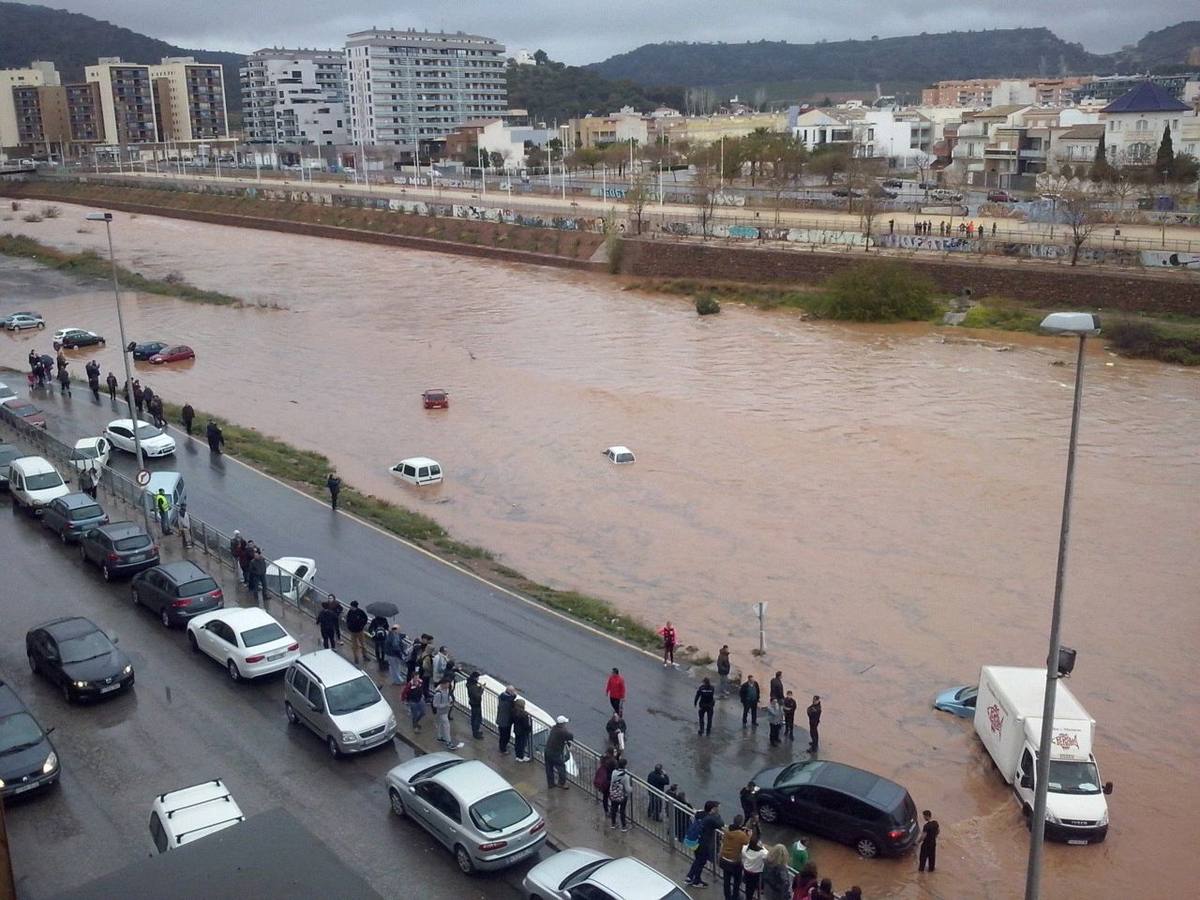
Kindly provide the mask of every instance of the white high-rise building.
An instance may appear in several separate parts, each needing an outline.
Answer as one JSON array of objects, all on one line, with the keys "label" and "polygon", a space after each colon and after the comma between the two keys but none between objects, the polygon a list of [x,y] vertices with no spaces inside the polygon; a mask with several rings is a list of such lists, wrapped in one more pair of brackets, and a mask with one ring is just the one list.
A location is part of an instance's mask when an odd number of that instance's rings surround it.
[{"label": "white high-rise building", "polygon": [[363,145],[393,145],[414,149],[422,142],[441,140],[469,120],[493,118],[507,111],[505,46],[491,38],[459,32],[453,33],[373,29],[347,35],[346,54],[352,143]]},{"label": "white high-rise building", "polygon": [[248,56],[240,71],[243,106],[243,127],[249,140],[322,145],[340,145],[349,143],[349,124],[346,103],[345,55],[342,50],[323,50],[261,49]]}]

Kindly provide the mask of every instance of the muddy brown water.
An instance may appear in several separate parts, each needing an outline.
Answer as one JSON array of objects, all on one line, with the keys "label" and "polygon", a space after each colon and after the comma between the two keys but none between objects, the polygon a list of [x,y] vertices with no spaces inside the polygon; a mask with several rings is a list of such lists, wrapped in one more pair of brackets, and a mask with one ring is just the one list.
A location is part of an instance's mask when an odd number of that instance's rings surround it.
[{"label": "muddy brown water", "polygon": [[[975,680],[983,663],[1038,665],[1045,655],[1071,400],[1073,347],[1067,341],[909,326],[850,326],[802,322],[790,314],[729,307],[718,317],[698,319],[683,300],[632,292],[605,278],[433,254],[120,214],[113,228],[120,262],[152,276],[178,271],[191,283],[287,309],[227,309],[147,295],[125,295],[129,337],[188,341],[198,352],[193,367],[162,370],[139,363],[142,379],[165,394],[330,455],[350,483],[428,512],[459,538],[489,547],[507,564],[547,583],[593,592],[654,624],[670,617],[687,643],[712,651],[728,641],[740,668],[766,677],[778,667],[799,696],[822,694],[825,755],[896,778],[943,823],[938,874],[918,881],[914,860],[871,864],[823,844],[821,858],[842,888],[857,880],[870,896],[1009,897],[1021,894],[1027,838],[1016,803],[992,771],[969,722],[933,712],[929,703],[939,689]],[[1191,896],[1198,881],[1200,702],[1197,698],[1200,372],[1114,357],[1094,341],[1088,354],[1063,637],[1080,655],[1071,686],[1098,721],[1097,755],[1103,777],[1115,781],[1108,842],[1085,848],[1048,845],[1045,897]],[[118,334],[110,293],[77,288],[40,304],[51,328],[73,325]],[[62,204],[60,219],[0,224],[67,249],[103,248],[103,230],[80,233],[82,208]],[[411,455],[432,455],[446,468],[446,484],[417,492],[394,484],[387,467]],[[0,336],[0,361],[16,366],[49,335]],[[755,663],[754,601],[767,600],[767,658]],[[612,467],[600,453],[611,444],[627,444],[639,457],[633,466]],[[425,412],[419,394],[430,386],[450,391],[449,411]],[[96,355],[106,369],[120,366],[114,340]],[[21,296],[8,296],[2,309],[23,308]]]}]

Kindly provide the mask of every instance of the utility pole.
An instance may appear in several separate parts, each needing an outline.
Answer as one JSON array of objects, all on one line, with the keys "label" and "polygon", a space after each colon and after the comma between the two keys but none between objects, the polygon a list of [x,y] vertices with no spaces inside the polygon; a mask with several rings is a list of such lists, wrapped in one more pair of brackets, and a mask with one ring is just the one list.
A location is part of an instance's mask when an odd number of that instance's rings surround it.
[{"label": "utility pole", "polygon": [[755,604],[755,608],[758,620],[759,628],[759,655],[765,654],[765,615],[768,603],[766,601],[760,601]]}]

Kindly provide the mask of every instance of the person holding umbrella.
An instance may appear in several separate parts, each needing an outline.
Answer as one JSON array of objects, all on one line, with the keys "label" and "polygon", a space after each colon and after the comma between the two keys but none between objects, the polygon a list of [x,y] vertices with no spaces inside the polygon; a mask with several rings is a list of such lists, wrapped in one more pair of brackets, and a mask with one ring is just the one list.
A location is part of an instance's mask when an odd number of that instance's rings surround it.
[{"label": "person holding umbrella", "polygon": [[398,615],[399,609],[395,604],[385,601],[377,601],[366,605],[366,611],[373,616],[367,627],[367,631],[373,642],[375,658],[380,671],[386,671],[388,667],[386,652],[386,645],[389,629],[388,618]]}]

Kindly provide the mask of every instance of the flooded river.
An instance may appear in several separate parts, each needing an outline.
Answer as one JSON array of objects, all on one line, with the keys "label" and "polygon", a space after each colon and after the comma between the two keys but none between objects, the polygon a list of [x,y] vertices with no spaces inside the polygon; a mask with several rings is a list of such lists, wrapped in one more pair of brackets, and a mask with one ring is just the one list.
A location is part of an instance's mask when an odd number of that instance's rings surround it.
[{"label": "flooded river", "polygon": [[[967,722],[931,711],[931,698],[944,687],[976,680],[981,663],[1039,665],[1045,656],[1071,401],[1073,346],[1065,340],[942,332],[925,326],[859,327],[802,322],[792,315],[735,308],[701,320],[684,301],[627,291],[606,278],[348,243],[118,214],[113,230],[120,262],[152,276],[177,271],[192,283],[286,309],[228,309],[131,294],[125,309],[130,338],[188,341],[198,352],[194,366],[161,372],[141,364],[143,381],[165,394],[330,455],[350,483],[425,510],[459,538],[491,548],[507,564],[547,583],[593,592],[654,624],[670,617],[686,643],[710,651],[728,641],[738,667],[766,678],[780,668],[799,697],[822,694],[824,753],[900,780],[941,821],[943,838],[937,878],[918,883],[914,863],[867,863],[821,848],[839,888],[857,879],[871,896],[1010,897],[1021,893],[1028,832]],[[1111,357],[1096,340],[1088,356],[1063,635],[1080,654],[1071,687],[1098,720],[1097,755],[1104,778],[1114,780],[1109,840],[1096,847],[1048,846],[1046,897],[1188,896],[1200,879],[1197,770],[1200,726],[1196,657],[1200,522],[1200,372]],[[109,335],[101,365],[120,371],[111,295],[75,288],[61,297],[35,300],[52,328],[73,324]],[[80,233],[82,209],[64,205],[62,219],[0,224],[68,249],[102,248],[103,230]],[[387,467],[412,454],[434,456],[448,473],[445,485],[418,494],[393,484]],[[30,345],[49,346],[48,334],[0,337],[0,362],[21,366]],[[758,638],[751,604],[767,600],[767,658],[756,664],[750,653]],[[448,412],[424,412],[419,393],[432,386],[450,391]],[[634,449],[636,465],[612,467],[600,453],[614,443]],[[3,310],[25,308],[21,296],[10,296]]]}]

